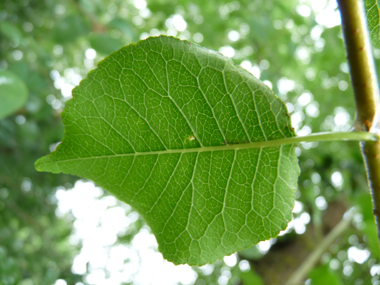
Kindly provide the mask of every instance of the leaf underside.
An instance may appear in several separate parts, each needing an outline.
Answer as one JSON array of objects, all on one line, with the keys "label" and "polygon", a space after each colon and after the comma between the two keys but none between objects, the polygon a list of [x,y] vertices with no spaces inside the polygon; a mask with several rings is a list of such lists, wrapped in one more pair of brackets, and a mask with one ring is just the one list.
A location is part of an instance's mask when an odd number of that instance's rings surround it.
[{"label": "leaf underside", "polygon": [[[62,115],[65,128],[65,136],[55,152],[36,161],[36,170],[70,173],[93,181],[136,209],[140,213],[155,235],[164,258],[176,264],[204,265],[263,240],[277,236],[280,231],[285,229],[291,217],[299,171],[293,145],[245,149],[239,149],[239,144],[272,140],[294,136],[285,106],[266,85],[224,56],[191,43],[160,35],[125,47],[107,57],[73,91],[73,98],[69,100]],[[233,149],[225,149],[232,144],[237,147]]]},{"label": "leaf underside", "polygon": [[365,0],[365,7],[367,15],[368,27],[370,33],[371,41],[374,47],[376,48],[380,48],[380,0]]}]

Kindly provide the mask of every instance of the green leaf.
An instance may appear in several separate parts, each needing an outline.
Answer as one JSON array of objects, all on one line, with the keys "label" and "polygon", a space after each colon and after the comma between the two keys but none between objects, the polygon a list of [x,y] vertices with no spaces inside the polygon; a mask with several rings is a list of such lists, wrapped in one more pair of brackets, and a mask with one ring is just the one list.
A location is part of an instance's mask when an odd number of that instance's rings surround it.
[{"label": "green leaf", "polygon": [[309,274],[309,278],[311,279],[311,284],[314,285],[327,285],[325,284],[334,285],[338,285],[342,284],[340,280],[338,275],[330,269],[328,264],[314,268]]},{"label": "green leaf", "polygon": [[71,14],[60,20],[56,22],[54,29],[54,37],[57,42],[62,43],[69,43],[75,41],[79,36],[87,35],[90,31],[90,23],[85,18],[80,15],[76,14]]},{"label": "green leaf", "polygon": [[248,270],[250,271],[242,272],[241,273],[239,277],[243,285],[264,285],[264,283],[261,277],[257,273],[252,270]]},{"label": "green leaf", "polygon": [[380,6],[379,0],[365,0],[365,8],[367,15],[368,26],[372,43],[375,48],[380,48],[380,20],[379,16]]},{"label": "green leaf", "polygon": [[93,34],[89,37],[89,41],[92,48],[93,48],[97,51],[104,54],[109,54],[121,48],[126,43],[122,44],[124,43],[119,39],[116,39],[112,38],[109,34],[105,33],[101,34]]},{"label": "green leaf", "polygon": [[201,265],[212,262],[234,252],[275,236],[286,227],[291,218],[299,170],[293,144],[267,147],[268,141],[294,136],[285,106],[266,85],[222,55],[188,42],[160,35],[120,49],[101,62],[73,92],[73,99],[69,101],[62,115],[66,129],[63,141],[54,152],[36,162],[36,170],[70,173],[92,180],[135,208],[143,217],[155,235],[164,258],[177,264]]},{"label": "green leaf", "polygon": [[363,216],[363,222],[364,227],[362,229],[363,233],[365,234],[367,246],[371,251],[371,255],[378,260],[380,260],[380,252],[379,241],[378,237],[377,228],[373,215],[373,208],[370,193],[363,193],[362,195],[358,196],[355,200],[360,209]]},{"label": "green leaf", "polygon": [[239,256],[242,258],[248,259],[251,260],[256,260],[260,259],[263,255],[256,246],[250,246],[252,247],[243,250],[239,252]]},{"label": "green leaf", "polygon": [[28,90],[25,84],[18,76],[13,73],[8,71],[0,70],[0,120],[9,115],[13,113],[22,107],[25,103],[28,97]]},{"label": "green leaf", "polygon": [[23,43],[24,45],[24,40],[21,32],[18,27],[8,22],[2,21],[0,24],[0,33],[4,35],[6,37],[14,41]]}]

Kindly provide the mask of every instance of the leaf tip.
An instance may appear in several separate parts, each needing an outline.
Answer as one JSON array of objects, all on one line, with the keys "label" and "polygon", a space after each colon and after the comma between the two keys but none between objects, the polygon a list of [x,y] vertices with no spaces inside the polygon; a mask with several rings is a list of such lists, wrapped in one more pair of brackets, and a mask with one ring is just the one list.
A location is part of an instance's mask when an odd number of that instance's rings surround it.
[{"label": "leaf tip", "polygon": [[37,160],[34,165],[36,170],[40,172],[51,172],[56,174],[62,172],[57,164],[55,163],[54,162],[52,158],[53,158],[51,154],[42,157]]}]

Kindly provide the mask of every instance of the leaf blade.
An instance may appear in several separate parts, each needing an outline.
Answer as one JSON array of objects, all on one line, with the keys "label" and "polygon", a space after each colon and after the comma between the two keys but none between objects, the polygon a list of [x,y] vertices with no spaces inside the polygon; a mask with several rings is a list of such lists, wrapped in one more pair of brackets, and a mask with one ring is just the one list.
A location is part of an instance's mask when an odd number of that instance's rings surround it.
[{"label": "leaf blade", "polygon": [[92,180],[135,208],[144,218],[156,236],[160,249],[165,258],[177,264],[184,263],[203,265],[265,239],[276,236],[290,222],[298,171],[297,159],[292,145],[245,149],[248,141],[259,142],[294,136],[284,104],[262,83],[247,72],[219,54],[189,43],[168,37],[156,37],[125,47],[104,60],[73,92],[73,99],[68,102],[63,115],[66,132],[62,143],[55,152],[37,161],[36,168],[41,171],[63,172],[78,175]]},{"label": "leaf blade", "polygon": [[380,13],[379,15],[380,4],[378,0],[365,0],[365,7],[368,25],[368,28],[370,33],[371,41],[374,47],[376,48],[380,48]]}]

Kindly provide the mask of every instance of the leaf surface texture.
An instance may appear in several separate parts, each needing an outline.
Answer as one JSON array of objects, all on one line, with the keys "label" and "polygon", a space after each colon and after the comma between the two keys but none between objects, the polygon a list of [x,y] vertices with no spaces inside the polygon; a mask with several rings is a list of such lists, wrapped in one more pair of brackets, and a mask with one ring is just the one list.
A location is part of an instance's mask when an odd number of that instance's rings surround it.
[{"label": "leaf surface texture", "polygon": [[368,27],[370,33],[371,41],[374,47],[376,48],[380,48],[380,17],[379,19],[380,13],[380,4],[379,0],[365,0],[365,7],[367,15]]},{"label": "leaf surface texture", "polygon": [[250,142],[262,142],[294,136],[285,106],[266,85],[222,55],[188,42],[164,36],[150,38],[125,47],[107,57],[73,91],[73,98],[69,101],[62,115],[66,130],[63,141],[54,152],[36,161],[36,168],[41,171],[61,172],[74,174],[92,180],[135,208],[143,217],[155,235],[164,258],[177,264],[204,265],[263,240],[277,236],[280,231],[285,229],[291,217],[299,171],[293,145],[267,147],[239,148]]}]

